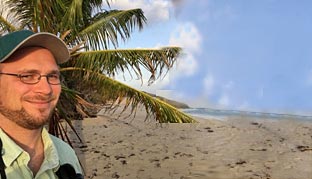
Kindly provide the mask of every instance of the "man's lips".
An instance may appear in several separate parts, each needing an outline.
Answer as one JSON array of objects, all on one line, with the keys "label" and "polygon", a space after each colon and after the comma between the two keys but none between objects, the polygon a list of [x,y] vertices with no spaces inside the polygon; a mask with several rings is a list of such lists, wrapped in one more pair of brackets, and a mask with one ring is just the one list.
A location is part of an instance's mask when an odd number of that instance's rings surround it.
[{"label": "man's lips", "polygon": [[31,96],[27,96],[22,99],[24,100],[31,103],[49,103],[55,100],[57,98],[54,96],[35,96],[29,97]]},{"label": "man's lips", "polygon": [[53,99],[48,99],[50,100],[25,100],[26,102],[33,106],[37,108],[49,108],[51,106]]},{"label": "man's lips", "polygon": [[26,96],[22,99],[26,102],[32,106],[36,108],[42,109],[46,109],[51,107],[52,103],[56,100],[56,97],[52,95],[50,96],[43,96],[39,95],[37,96]]},{"label": "man's lips", "polygon": [[49,101],[26,101],[30,103],[43,104],[49,103],[53,100],[47,100]]}]

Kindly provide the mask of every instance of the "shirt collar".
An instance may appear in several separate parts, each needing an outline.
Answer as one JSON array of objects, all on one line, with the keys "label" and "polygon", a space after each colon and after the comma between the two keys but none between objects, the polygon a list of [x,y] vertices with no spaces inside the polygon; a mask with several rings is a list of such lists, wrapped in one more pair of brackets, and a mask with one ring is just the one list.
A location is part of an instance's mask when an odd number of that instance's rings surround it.
[{"label": "shirt collar", "polygon": [[6,166],[6,167],[10,166],[15,159],[23,152],[23,149],[16,144],[0,127],[0,139],[2,140],[3,146],[1,153],[1,154],[3,158],[4,163]]},{"label": "shirt collar", "polygon": [[[45,168],[56,168],[56,170],[59,166],[59,159],[56,147],[54,145],[50,137],[50,135],[45,128],[43,128],[42,133],[42,137],[44,145],[44,157],[45,155],[44,161],[40,170],[45,170]],[[17,159],[24,151],[21,147],[16,144],[0,127],[0,140],[1,138],[3,144],[3,148],[1,152],[3,159],[4,162],[6,166],[7,167],[11,165],[13,161]]]},{"label": "shirt collar", "polygon": [[45,128],[43,128],[42,133],[42,137],[44,145],[44,153],[45,157],[44,162],[41,169],[39,170],[45,170],[46,168],[49,169],[53,168],[58,169],[59,165],[59,156],[56,148],[51,138],[49,133],[48,132]]}]

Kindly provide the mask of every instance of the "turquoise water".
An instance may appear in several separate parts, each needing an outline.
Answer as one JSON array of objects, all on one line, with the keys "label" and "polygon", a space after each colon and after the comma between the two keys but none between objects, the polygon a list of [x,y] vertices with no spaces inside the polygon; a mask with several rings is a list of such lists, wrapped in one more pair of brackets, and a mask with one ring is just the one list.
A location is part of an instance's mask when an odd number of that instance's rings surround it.
[{"label": "turquoise water", "polygon": [[254,112],[249,111],[229,110],[225,110],[206,108],[190,108],[181,110],[193,116],[204,118],[211,118],[221,120],[225,120],[230,117],[242,117],[240,116],[248,117],[266,119],[264,118],[277,119],[286,119],[305,120],[312,121],[312,116],[300,115],[289,114],[275,113]]}]

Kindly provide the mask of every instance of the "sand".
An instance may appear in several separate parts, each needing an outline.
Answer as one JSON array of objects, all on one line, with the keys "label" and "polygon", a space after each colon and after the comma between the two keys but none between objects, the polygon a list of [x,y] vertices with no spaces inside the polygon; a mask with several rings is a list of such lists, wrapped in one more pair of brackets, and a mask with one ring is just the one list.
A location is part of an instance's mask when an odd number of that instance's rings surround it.
[{"label": "sand", "polygon": [[118,120],[116,115],[100,113],[97,118],[74,121],[74,125],[77,129],[84,142],[80,143],[73,135],[74,147],[85,170],[85,178],[102,179],[194,179],[249,179],[253,178],[294,179],[307,179],[312,178],[312,121],[257,119],[251,119],[244,116],[223,121],[210,119],[198,119],[200,123],[192,124],[157,124],[152,118],[144,122],[145,116],[144,111],[139,110],[136,117],[125,119],[121,116]]}]

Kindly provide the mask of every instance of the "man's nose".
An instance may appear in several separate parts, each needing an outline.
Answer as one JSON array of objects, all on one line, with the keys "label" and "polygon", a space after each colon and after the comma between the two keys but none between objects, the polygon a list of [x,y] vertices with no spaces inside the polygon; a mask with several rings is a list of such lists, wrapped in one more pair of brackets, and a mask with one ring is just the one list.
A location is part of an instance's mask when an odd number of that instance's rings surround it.
[{"label": "man's nose", "polygon": [[35,85],[35,91],[38,92],[45,94],[49,94],[53,91],[52,90],[51,84],[49,84],[47,76],[41,76],[41,78],[40,78],[38,83],[36,84]]}]

